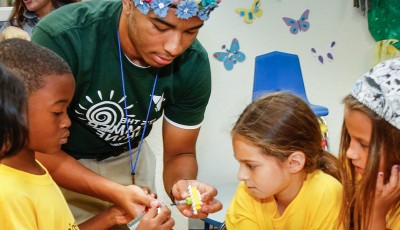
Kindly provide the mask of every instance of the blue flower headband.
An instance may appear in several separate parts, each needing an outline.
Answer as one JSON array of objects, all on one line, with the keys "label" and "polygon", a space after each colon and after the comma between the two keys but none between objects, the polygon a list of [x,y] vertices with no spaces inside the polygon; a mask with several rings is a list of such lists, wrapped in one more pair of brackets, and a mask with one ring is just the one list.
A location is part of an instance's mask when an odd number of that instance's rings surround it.
[{"label": "blue flower headband", "polygon": [[172,3],[179,1],[179,0],[134,0],[134,4],[140,12],[147,15],[150,10],[153,10],[156,15],[162,18],[166,17],[169,8],[176,8],[176,14],[178,18],[186,20],[194,16],[198,16],[201,20],[205,21],[209,18],[209,14],[217,7],[221,0],[181,0],[178,5]]}]

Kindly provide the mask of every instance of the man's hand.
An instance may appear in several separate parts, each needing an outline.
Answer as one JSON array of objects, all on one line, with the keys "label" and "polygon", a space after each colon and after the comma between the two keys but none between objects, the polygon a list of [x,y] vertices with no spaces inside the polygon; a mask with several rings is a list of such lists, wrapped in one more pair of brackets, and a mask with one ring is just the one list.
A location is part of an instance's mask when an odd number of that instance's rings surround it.
[{"label": "man's hand", "polygon": [[137,216],[141,213],[148,207],[150,208],[155,207],[159,207],[161,204],[161,202],[157,200],[151,195],[146,191],[139,187],[134,185],[130,185],[128,186],[123,186],[123,191],[118,191],[118,197],[115,201],[115,204],[124,209],[129,215],[132,219]]},{"label": "man's hand", "polygon": [[196,180],[179,180],[172,188],[172,196],[174,197],[175,201],[179,200],[183,200],[190,196],[188,189],[188,185],[194,186],[199,190],[201,197],[202,203],[203,203],[200,210],[198,210],[198,214],[196,216],[193,212],[193,208],[189,205],[178,205],[177,207],[180,212],[185,216],[191,218],[195,218],[202,219],[207,217],[209,213],[214,213],[222,209],[222,203],[214,198],[217,194],[217,190],[213,187],[204,183],[200,182]]}]

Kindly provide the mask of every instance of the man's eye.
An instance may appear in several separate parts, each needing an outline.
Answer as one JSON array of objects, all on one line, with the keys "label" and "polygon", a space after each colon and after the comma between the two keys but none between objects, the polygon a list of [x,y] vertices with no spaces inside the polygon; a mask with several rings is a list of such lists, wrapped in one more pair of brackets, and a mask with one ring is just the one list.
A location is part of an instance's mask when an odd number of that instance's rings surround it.
[{"label": "man's eye", "polygon": [[159,32],[164,32],[168,30],[168,28],[163,28],[156,26],[155,25],[156,30],[161,31]]},{"label": "man's eye", "polygon": [[197,29],[196,31],[186,31],[187,34],[192,35],[196,34],[197,33]]}]

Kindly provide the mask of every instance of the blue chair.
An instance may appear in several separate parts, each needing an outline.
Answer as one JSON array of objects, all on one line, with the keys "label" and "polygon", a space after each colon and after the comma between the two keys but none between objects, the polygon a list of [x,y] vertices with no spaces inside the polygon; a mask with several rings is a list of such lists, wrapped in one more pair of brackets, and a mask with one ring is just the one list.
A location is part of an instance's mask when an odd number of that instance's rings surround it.
[{"label": "blue chair", "polygon": [[255,62],[255,68],[253,88],[253,100],[257,99],[260,96],[268,92],[283,91],[289,91],[301,97],[311,108],[318,117],[328,116],[329,112],[328,108],[310,103],[307,97],[302,75],[299,59],[297,55],[276,51],[268,53],[256,57]]},{"label": "blue chair", "polygon": [[300,97],[310,106],[313,111],[319,118],[319,119],[323,141],[322,145],[325,150],[328,150],[328,129],[326,121],[323,117],[329,114],[328,108],[318,105],[311,104],[307,97],[299,60],[298,55],[276,51],[265,54],[255,57],[255,68],[253,88],[253,95],[252,99],[253,101],[262,95],[268,92],[283,91],[288,91]]}]

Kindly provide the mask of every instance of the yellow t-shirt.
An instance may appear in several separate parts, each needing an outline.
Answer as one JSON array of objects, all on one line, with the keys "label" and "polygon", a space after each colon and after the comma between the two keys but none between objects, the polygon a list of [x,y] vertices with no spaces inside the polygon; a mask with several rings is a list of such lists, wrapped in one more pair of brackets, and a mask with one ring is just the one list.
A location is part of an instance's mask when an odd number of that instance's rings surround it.
[{"label": "yellow t-shirt", "polygon": [[299,193],[289,205],[281,216],[280,216],[273,196],[262,201],[253,197],[251,191],[249,191],[243,182],[240,183],[226,215],[226,225],[227,229],[232,230],[238,229],[243,230],[268,230],[272,229],[277,230],[322,230],[338,229],[336,222],[340,211],[342,199],[342,186],[339,181],[333,177],[318,170],[308,175]]},{"label": "yellow t-shirt", "polygon": [[387,215],[386,218],[386,228],[388,229],[399,230],[400,228],[400,209],[399,209],[393,214],[395,215],[390,215],[390,211]]},{"label": "yellow t-shirt", "polygon": [[0,229],[9,230],[75,230],[79,229],[69,208],[66,201],[59,188],[53,180],[46,169],[41,164],[41,166],[47,173],[43,175],[35,175],[0,164]]}]

